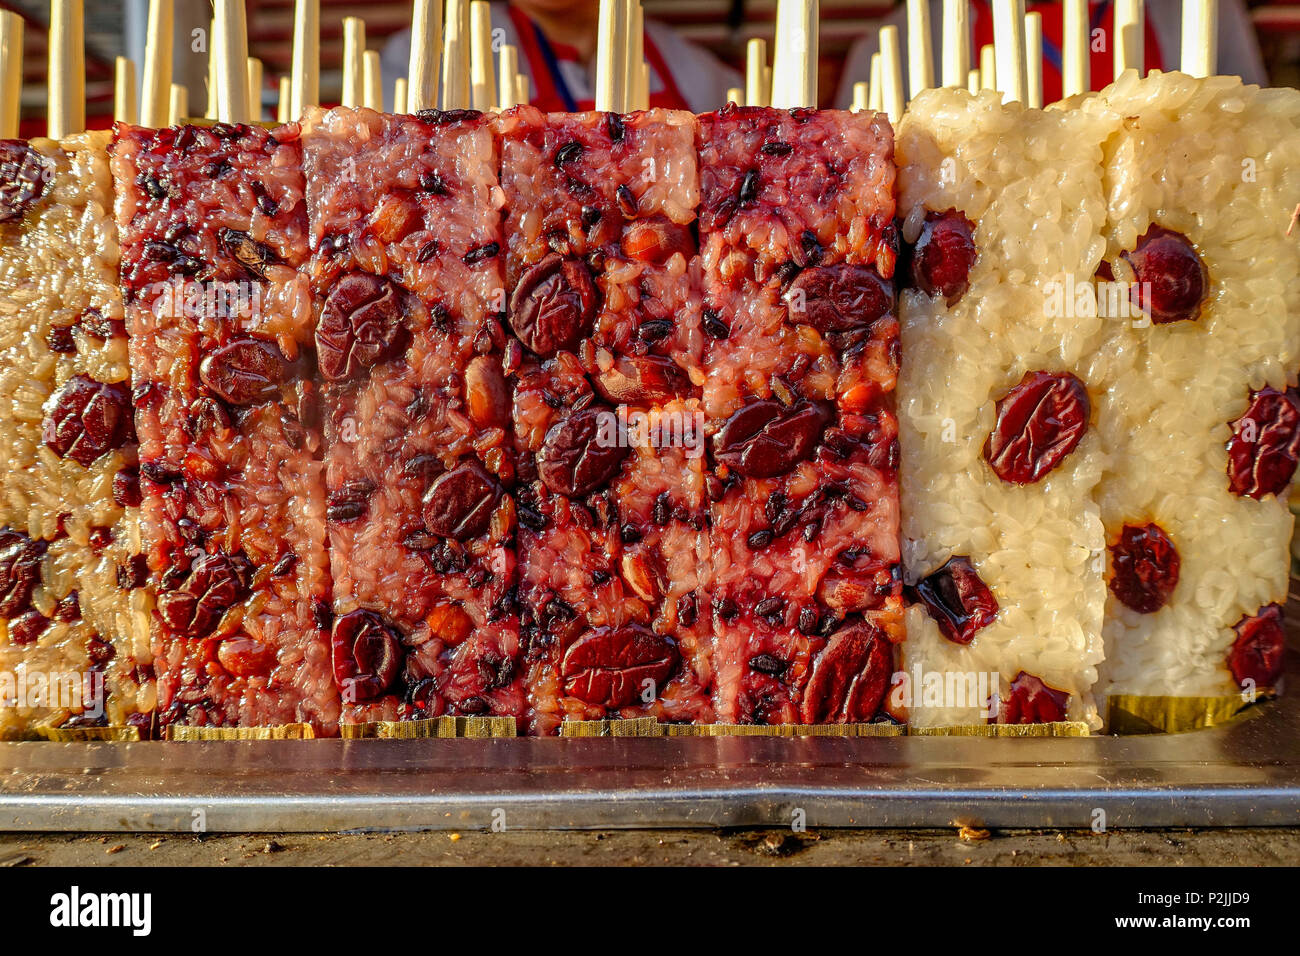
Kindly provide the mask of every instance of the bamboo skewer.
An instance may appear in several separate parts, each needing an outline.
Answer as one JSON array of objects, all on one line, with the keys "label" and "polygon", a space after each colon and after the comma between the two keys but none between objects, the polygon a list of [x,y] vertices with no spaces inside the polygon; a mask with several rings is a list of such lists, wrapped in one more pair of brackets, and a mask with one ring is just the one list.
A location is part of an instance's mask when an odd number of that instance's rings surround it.
[{"label": "bamboo skewer", "polygon": [[649,109],[650,86],[650,67],[648,62],[642,62],[641,64],[639,81],[638,85],[641,108],[645,109]]},{"label": "bamboo skewer", "polygon": [[779,109],[812,108],[817,106],[818,36],[819,0],[778,0],[771,98],[771,106]]},{"label": "bamboo skewer", "polygon": [[996,0],[993,4],[994,38],[997,88],[1003,93],[1003,101],[1025,103],[1027,99],[1027,86],[1025,52],[1025,0]]},{"label": "bamboo skewer", "polygon": [[882,60],[880,52],[872,53],[870,64],[869,96],[868,107],[873,112],[883,112],[882,91]]},{"label": "bamboo skewer", "polygon": [[1026,59],[1026,105],[1031,108],[1041,109],[1043,105],[1043,82],[1042,69],[1043,49],[1041,13],[1033,12],[1025,15],[1024,23]]},{"label": "bamboo skewer", "polygon": [[1218,0],[1183,0],[1180,71],[1196,77],[1207,77],[1216,75],[1217,69]]},{"label": "bamboo skewer", "polygon": [[640,0],[629,0],[630,9],[629,30],[630,52],[629,56],[627,88],[628,102],[625,107],[629,110],[648,109],[648,74],[644,48],[644,11]]},{"label": "bamboo skewer", "polygon": [[214,121],[218,119],[219,110],[218,67],[220,59],[219,47],[220,41],[217,31],[215,16],[209,22],[208,42],[207,97],[205,113],[206,118]]},{"label": "bamboo skewer", "polygon": [[982,88],[982,77],[981,70],[977,69],[973,69],[968,72],[967,89],[971,94],[977,94]]},{"label": "bamboo skewer", "polygon": [[1091,88],[1090,69],[1090,32],[1088,0],[1064,0],[1062,64],[1063,96],[1068,97],[1087,92]]},{"label": "bamboo skewer", "polygon": [[343,45],[341,106],[349,108],[356,108],[363,105],[364,89],[364,55],[366,44],[365,24],[362,19],[355,17],[346,17],[343,21]]},{"label": "bamboo skewer", "polygon": [[503,111],[511,108],[516,105],[516,87],[515,78],[518,73],[518,49],[512,44],[502,44],[498,54],[498,108]]},{"label": "bamboo skewer", "polygon": [[363,104],[368,108],[379,112],[383,112],[383,94],[381,57],[378,51],[366,50],[363,55]]},{"label": "bamboo skewer", "polygon": [[85,129],[84,10],[82,0],[51,0],[51,11],[48,71],[49,83],[48,134],[51,139],[60,139]]},{"label": "bamboo skewer", "polygon": [[410,114],[426,109],[436,108],[439,103],[440,59],[442,48],[442,0],[415,0],[412,28],[411,52],[408,68],[408,81],[405,108]]},{"label": "bamboo skewer", "polygon": [[880,29],[879,38],[881,61],[881,99],[883,109],[891,122],[895,124],[901,120],[905,104],[903,88],[899,35],[897,26],[890,25]]},{"label": "bamboo skewer", "polygon": [[447,0],[443,30],[442,93],[442,108],[447,110],[464,109],[470,107],[470,86],[469,65],[470,49],[469,7],[466,0]]},{"label": "bamboo skewer", "polygon": [[870,100],[869,89],[869,83],[865,81],[859,81],[852,84],[852,97],[851,112],[855,113],[864,111],[868,109]]},{"label": "bamboo skewer", "polygon": [[908,0],[907,12],[908,34],[907,38],[908,52],[908,93],[910,100],[916,97],[924,90],[934,86],[934,75],[929,0]]},{"label": "bamboo skewer", "polygon": [[287,75],[282,75],[278,81],[277,121],[282,124],[290,122],[292,117],[292,79]]},{"label": "bamboo skewer", "polygon": [[399,77],[394,80],[393,103],[392,112],[399,115],[407,113],[408,91],[408,80],[404,77]]},{"label": "bamboo skewer", "polygon": [[623,0],[601,0],[598,31],[595,106],[598,111],[618,112],[622,108],[625,93],[623,87],[626,76],[627,37],[626,6]]},{"label": "bamboo skewer", "polygon": [[[0,11],[0,85],[0,137],[12,139],[18,137],[20,124],[24,22],[18,14],[8,11]],[[134,70],[132,64],[130,89],[132,106],[134,106]]]},{"label": "bamboo skewer", "polygon": [[291,96],[288,111],[288,120],[299,120],[308,108],[319,104],[319,33],[320,11],[319,0],[296,0],[294,21],[292,57],[290,79]]},{"label": "bamboo skewer", "polygon": [[726,102],[730,104],[741,106],[745,105],[745,95],[743,90],[737,87],[732,87],[727,89],[726,94]]},{"label": "bamboo skewer", "polygon": [[959,88],[967,84],[971,70],[970,53],[969,0],[944,0],[942,47],[942,83],[944,87]]},{"label": "bamboo skewer", "polygon": [[1135,69],[1140,77],[1144,72],[1143,27],[1143,13],[1141,0],[1116,0],[1114,7],[1114,78],[1118,79],[1123,73],[1130,69]]},{"label": "bamboo skewer", "polygon": [[169,104],[169,113],[168,124],[174,126],[184,124],[189,112],[188,101],[188,88],[180,84],[172,84],[170,89]]},{"label": "bamboo skewer", "polygon": [[516,76],[516,100],[517,104],[527,104],[531,102],[530,77],[522,72]]},{"label": "bamboo skewer", "polygon": [[491,14],[488,0],[474,0],[470,5],[471,43],[471,100],[473,108],[484,113],[497,107],[496,79],[493,59]]},{"label": "bamboo skewer", "polygon": [[248,57],[246,63],[247,77],[249,94],[250,114],[254,121],[262,121],[262,93],[264,78],[264,68],[261,60],[254,57]]},{"label": "bamboo skewer", "polygon": [[746,52],[746,79],[745,102],[752,106],[768,106],[770,102],[770,93],[765,84],[765,72],[767,65],[767,42],[761,38],[753,38],[747,41]]},{"label": "bamboo skewer", "polygon": [[[138,125],[139,117],[137,106],[135,64],[128,57],[118,56],[115,61],[114,121]],[[0,136],[8,137],[12,134],[0,131]],[[7,20],[9,14],[3,14]],[[8,88],[6,80],[6,93]]]},{"label": "bamboo skewer", "polygon": [[997,60],[994,44],[989,44],[982,47],[980,53],[980,76],[981,90],[998,90],[997,73]]},{"label": "bamboo skewer", "polygon": [[140,118],[143,126],[153,128],[169,126],[171,114],[170,106],[173,64],[174,0],[150,0],[140,99]]},{"label": "bamboo skewer", "polygon": [[247,31],[244,0],[214,0],[216,15],[215,49],[218,54],[218,119],[228,123],[246,123],[249,117],[247,70]]}]

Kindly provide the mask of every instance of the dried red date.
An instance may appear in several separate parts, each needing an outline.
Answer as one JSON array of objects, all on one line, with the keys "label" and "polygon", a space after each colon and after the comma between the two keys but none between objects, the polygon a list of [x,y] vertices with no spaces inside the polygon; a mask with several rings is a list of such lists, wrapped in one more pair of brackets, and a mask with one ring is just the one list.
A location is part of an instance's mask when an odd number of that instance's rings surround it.
[{"label": "dried red date", "polygon": [[246,559],[233,558],[220,554],[202,555],[194,560],[186,577],[176,589],[160,593],[157,600],[157,612],[164,623],[175,632],[189,638],[205,638],[216,627],[227,610],[243,599],[249,590],[250,568]]},{"label": "dried red date", "polygon": [[0,140],[0,222],[11,222],[22,218],[44,195],[53,176],[53,167],[47,159],[26,143],[16,140]]},{"label": "dried red date", "polygon": [[1243,687],[1251,680],[1255,689],[1275,688],[1283,673],[1285,648],[1285,635],[1282,606],[1271,604],[1260,609],[1255,615],[1242,618],[1234,627],[1237,636],[1228,654],[1228,665],[1234,680]]},{"label": "dried red date", "polygon": [[1267,387],[1252,393],[1250,406],[1242,417],[1231,423],[1233,433],[1227,444],[1228,461],[1227,472],[1230,491],[1238,495],[1259,499],[1271,494],[1280,496],[1294,475],[1300,455],[1300,399],[1294,390],[1283,392]]},{"label": "dried red date", "polygon": [[468,462],[438,477],[423,496],[423,512],[426,526],[430,532],[459,541],[464,541],[482,534],[488,530],[492,515],[502,495],[502,487],[476,462]]},{"label": "dried red date", "polygon": [[562,350],[575,350],[580,340],[589,330],[597,309],[597,291],[589,270],[583,262],[551,253],[525,272],[510,297],[509,306],[510,323],[515,334],[525,346],[540,357],[547,358]]},{"label": "dried red date", "polygon": [[332,662],[335,683],[343,694],[345,702],[354,703],[379,697],[389,689],[398,675],[404,660],[405,654],[399,632],[376,613],[363,608],[354,610],[335,619],[331,632]]},{"label": "dried red date", "polygon": [[1112,572],[1109,588],[1119,601],[1131,609],[1140,613],[1154,613],[1167,603],[1179,580],[1180,558],[1176,548],[1166,533],[1157,524],[1152,523],[1141,527],[1124,525],[1118,539],[1110,548]]},{"label": "dried red date", "polygon": [[634,220],[624,230],[621,242],[623,253],[631,260],[660,265],[677,253],[688,259],[696,252],[695,243],[689,228],[672,222],[661,214],[650,218]]},{"label": "dried red date", "polygon": [[952,556],[943,566],[917,583],[915,592],[946,638],[955,643],[965,645],[970,644],[979,630],[993,622],[999,610],[998,601],[966,556]]},{"label": "dried red date", "polygon": [[822,333],[841,331],[873,322],[890,312],[893,304],[892,288],[873,268],[857,265],[842,264],[831,266],[806,268],[796,277],[784,295],[791,322],[810,326]]},{"label": "dried red date", "polygon": [[112,496],[115,503],[122,507],[138,507],[142,500],[140,486],[140,474],[138,466],[125,466],[114,475],[112,483]]},{"label": "dried red date", "polygon": [[873,718],[878,711],[890,682],[893,666],[892,646],[883,633],[871,625],[863,623],[845,627],[833,634],[815,661],[800,707],[800,719],[807,724],[866,722]]},{"label": "dried red date", "polygon": [[21,531],[5,528],[0,530],[0,617],[12,618],[29,609],[32,595],[41,578],[41,563],[46,551],[46,543],[33,540]]},{"label": "dried red date", "polygon": [[211,391],[230,404],[240,406],[264,402],[276,396],[286,373],[286,364],[280,351],[273,343],[249,338],[238,338],[214,350],[203,358],[199,367],[199,379]]},{"label": "dried red date", "polygon": [[878,609],[894,591],[896,581],[893,567],[890,562],[878,559],[869,553],[855,554],[844,552],[818,583],[817,598],[828,608],[843,614]]},{"label": "dried red date", "polygon": [[1135,280],[1130,290],[1130,299],[1139,310],[1148,314],[1153,323],[1160,324],[1197,319],[1209,286],[1208,270],[1192,244],[1184,235],[1153,225],[1138,241],[1135,250],[1121,254],[1134,270]]},{"label": "dried red date", "polygon": [[676,667],[678,659],[677,649],[671,640],[636,624],[629,624],[618,628],[604,627],[591,630],[569,646],[562,659],[561,668],[565,693],[596,706],[619,708],[634,704],[648,688],[656,697]]},{"label": "dried red date", "polygon": [[247,233],[227,227],[223,227],[218,230],[218,238],[227,253],[241,265],[255,279],[264,281],[266,266],[281,263],[279,256],[268,246],[251,238]]},{"label": "dried red date", "polygon": [[276,653],[274,648],[243,635],[223,640],[217,648],[218,663],[232,676],[246,678],[269,674],[276,664]]},{"label": "dried red date", "polygon": [[467,366],[465,376],[465,392],[467,409],[471,420],[481,428],[504,427],[509,423],[511,398],[498,360],[481,354],[473,358]]},{"label": "dried red date", "polygon": [[743,407],[732,415],[713,438],[714,457],[716,462],[741,475],[754,478],[776,477],[789,471],[798,463],[810,457],[826,426],[833,419],[833,412],[822,402],[801,402],[789,407],[773,400],[757,400]]},{"label": "dried red date", "polygon": [[1051,687],[1037,677],[1021,671],[1011,683],[1008,696],[1000,702],[998,723],[1003,724],[1019,724],[1052,723],[1065,720],[1068,707],[1069,693]]},{"label": "dried red date", "polygon": [[360,272],[347,275],[333,287],[326,300],[315,335],[320,372],[330,381],[345,381],[361,375],[370,368],[396,356],[406,345],[408,333],[404,323],[406,312],[405,298],[400,288],[388,279]]},{"label": "dried red date", "polygon": [[24,612],[9,622],[8,629],[8,635],[11,642],[16,645],[23,646],[35,643],[51,624],[50,620],[36,610],[32,609]]},{"label": "dried red date", "polygon": [[42,441],[61,458],[69,458],[87,467],[103,455],[125,444],[133,432],[133,423],[129,390],[125,385],[102,383],[83,375],[75,375],[46,402]]},{"label": "dried red date", "polygon": [[602,421],[614,420],[614,415],[608,408],[590,407],[550,427],[537,458],[538,475],[553,492],[570,497],[581,497],[601,487],[615,475],[631,449],[618,442],[618,436],[607,427],[602,428]]},{"label": "dried red date", "polygon": [[1028,372],[1019,383],[997,402],[995,424],[984,446],[984,454],[992,469],[1002,480],[1016,484],[1035,483],[1060,464],[1078,445],[1088,429],[1091,407],[1086,386],[1071,373]]},{"label": "dried red date", "polygon": [[974,225],[962,214],[952,209],[946,212],[928,214],[913,252],[912,265],[912,276],[915,286],[930,296],[943,296],[949,305],[955,304],[968,288],[970,271],[976,261],[978,253],[973,239]]},{"label": "dried red date", "polygon": [[610,367],[599,372],[595,377],[596,390],[608,401],[615,404],[663,404],[691,390],[690,380],[677,364],[670,359],[659,356],[619,356]]}]

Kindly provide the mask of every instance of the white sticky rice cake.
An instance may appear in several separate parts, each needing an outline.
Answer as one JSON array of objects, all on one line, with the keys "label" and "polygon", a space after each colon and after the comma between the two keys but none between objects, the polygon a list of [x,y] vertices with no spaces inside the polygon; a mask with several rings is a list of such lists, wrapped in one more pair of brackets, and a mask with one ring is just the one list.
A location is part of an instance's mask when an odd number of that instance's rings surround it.
[{"label": "white sticky rice cake", "polygon": [[5,464],[0,487],[0,738],[30,736],[47,727],[89,728],[135,726],[147,737],[155,698],[147,620],[153,604],[146,589],[139,529],[137,456],[130,404],[130,380],[121,296],[117,288],[118,244],[112,217],[112,184],[106,153],[110,133],[92,131],[63,140],[4,141],[0,186],[0,452]]},{"label": "white sticky rice cake", "polygon": [[[1104,465],[1099,436],[1091,426],[1059,464],[1033,483],[1012,484],[995,475],[983,452],[1002,398],[1033,371],[1074,374],[1093,398],[1114,370],[1098,367],[1093,358],[1106,323],[1095,315],[1076,315],[1051,295],[1090,282],[1104,252],[1105,207],[1101,178],[1103,124],[1097,117],[1076,112],[1031,110],[1002,102],[999,93],[933,89],[914,100],[898,129],[899,209],[905,243],[916,243],[928,214],[961,213],[973,224],[976,257],[965,294],[951,300],[912,287],[900,296],[903,366],[898,390],[902,445],[903,554],[908,585],[915,585],[956,557],[966,557],[997,601],[997,614],[964,645],[945,637],[924,603],[908,608],[903,681],[894,691],[894,705],[907,705],[912,725],[923,727],[1068,720],[1101,726],[1091,692],[1102,657],[1103,533],[1095,492]],[[986,697],[995,690],[1005,700],[1018,696],[1014,682],[1023,674],[1042,682],[1053,704],[987,718]]]},{"label": "white sticky rice cake", "polygon": [[[1240,699],[1238,682],[1227,662],[1238,636],[1233,626],[1286,599],[1292,522],[1285,490],[1253,497],[1235,494],[1229,486],[1227,444],[1257,389],[1294,389],[1300,355],[1300,237],[1285,235],[1300,193],[1300,91],[1243,86],[1235,76],[1196,80],[1183,73],[1126,75],[1082,107],[1113,124],[1106,146],[1105,185],[1107,197],[1106,257],[1120,280],[1135,277],[1121,254],[1133,251],[1152,225],[1180,233],[1190,241],[1206,267],[1209,285],[1197,319],[1160,323],[1127,323],[1122,337],[1132,348],[1130,373],[1115,379],[1109,401],[1115,413],[1098,424],[1112,460],[1101,482],[1100,499],[1108,546],[1116,543],[1124,526],[1155,522],[1168,534],[1180,557],[1179,577],[1164,607],[1140,614],[1108,592],[1101,694],[1162,730],[1185,730],[1212,720],[1214,702],[1177,711],[1164,697]],[[1272,629],[1277,660],[1281,653],[1281,628]],[[1107,581],[1115,575],[1109,555]],[[1162,698],[1143,704],[1130,698]]]}]

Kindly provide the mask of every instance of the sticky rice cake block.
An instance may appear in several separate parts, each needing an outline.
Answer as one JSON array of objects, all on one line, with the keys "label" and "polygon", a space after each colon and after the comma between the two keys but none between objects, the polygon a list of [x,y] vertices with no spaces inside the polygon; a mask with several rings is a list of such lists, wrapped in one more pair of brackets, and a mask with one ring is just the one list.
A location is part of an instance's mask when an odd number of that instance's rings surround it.
[{"label": "sticky rice cake block", "polygon": [[331,676],[327,638],[329,581],[321,455],[308,277],[298,271],[308,254],[299,126],[274,129],[218,124],[157,130],[118,125],[112,158],[141,463],[145,544],[159,593],[154,638],[160,725],[247,728],[309,722],[317,734],[331,734],[339,718],[339,697]]},{"label": "sticky rice cake block", "polygon": [[[503,288],[498,153],[489,120],[479,114],[437,113],[403,116],[340,108],[311,111],[305,121],[304,144],[318,358],[326,389],[327,487],[333,585],[336,676],[344,696],[346,722],[457,716],[521,716],[525,705],[515,608],[514,504],[503,489],[514,481],[513,451],[509,444],[510,404],[501,365],[505,334],[497,316]],[[450,536],[442,526],[426,527],[425,499],[459,475],[480,475],[488,491],[479,520]],[[378,675],[353,658],[361,632],[397,638]],[[363,317],[369,329],[369,348],[343,322],[349,313]]]},{"label": "sticky rice cake block", "polygon": [[[898,127],[899,209],[905,242],[916,242],[927,214],[957,210],[973,223],[976,253],[967,290],[953,301],[912,288],[900,295],[904,363],[899,388],[899,414],[902,434],[903,554],[909,584],[933,574],[954,556],[967,557],[998,603],[998,615],[965,646],[946,638],[922,604],[909,606],[902,664],[909,674],[996,674],[1004,697],[1021,671],[1070,696],[1062,717],[1101,726],[1091,692],[1102,656],[1101,624],[1104,601],[1102,524],[1094,495],[1105,463],[1098,433],[1090,427],[1074,450],[1037,482],[1019,485],[1004,481],[990,468],[983,450],[995,422],[997,402],[1030,372],[1072,373],[1085,383],[1095,411],[1117,368],[1095,356],[1111,325],[1095,315],[1052,315],[1046,307],[1054,282],[1090,283],[1104,252],[1105,207],[1101,177],[1102,127],[1097,119],[1074,111],[1036,111],[1001,102],[1000,94],[935,89],[918,97]],[[913,678],[910,722],[921,727],[984,724],[985,701],[925,699]]]},{"label": "sticky rice cake block", "polygon": [[[130,408],[130,373],[117,277],[118,247],[112,216],[112,186],[106,153],[108,132],[92,132],[65,139],[3,142],[6,191],[15,176],[29,178],[28,201],[6,207],[12,218],[0,225],[0,431],[7,466],[0,484],[4,635],[0,640],[0,673],[6,681],[26,681],[29,694],[36,680],[76,680],[74,700],[0,700],[0,738],[29,736],[35,727],[134,726],[148,736],[154,697],[148,624],[151,603],[140,568],[137,460]],[[71,399],[76,377],[103,384],[98,399],[117,421],[110,437],[63,432],[67,440],[52,446],[44,441],[44,429],[65,394]],[[8,685],[0,697],[23,691]]]},{"label": "sticky rice cake block", "polygon": [[1179,578],[1167,604],[1153,613],[1138,613],[1108,593],[1102,683],[1105,695],[1231,697],[1240,691],[1226,661],[1237,637],[1233,626],[1273,603],[1286,604],[1292,519],[1284,492],[1255,498],[1237,495],[1229,488],[1227,446],[1234,422],[1247,414],[1253,390],[1295,388],[1300,364],[1300,244],[1286,233],[1300,190],[1294,158],[1300,148],[1300,93],[1288,88],[1258,89],[1230,76],[1199,80],[1177,73],[1153,73],[1141,80],[1125,76],[1086,107],[1112,123],[1106,146],[1107,256],[1121,275],[1121,254],[1132,251],[1153,224],[1182,234],[1195,248],[1208,273],[1209,291],[1196,320],[1131,324],[1129,333],[1137,347],[1133,373],[1114,380],[1116,414],[1101,422],[1103,437],[1114,450],[1099,491],[1108,544],[1116,542],[1123,526],[1155,522],[1170,536],[1181,559]]}]

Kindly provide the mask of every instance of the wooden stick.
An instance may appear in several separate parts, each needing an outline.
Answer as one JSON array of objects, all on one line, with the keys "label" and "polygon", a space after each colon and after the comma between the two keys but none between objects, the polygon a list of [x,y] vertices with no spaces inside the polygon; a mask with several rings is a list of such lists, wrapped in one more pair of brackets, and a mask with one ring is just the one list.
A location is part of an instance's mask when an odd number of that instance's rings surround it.
[{"label": "wooden stick", "polygon": [[470,29],[468,0],[447,0],[443,36],[442,91],[442,108],[448,110],[469,108],[471,104],[470,97]]},{"label": "wooden stick", "polygon": [[769,98],[764,86],[764,73],[767,57],[767,44],[764,38],[752,38],[747,41],[746,52],[746,79],[745,102],[752,106],[769,106]]},{"label": "wooden stick", "polygon": [[443,6],[441,0],[415,0],[412,28],[411,52],[408,69],[407,111],[413,113],[426,109],[437,108],[439,101],[440,61],[442,49],[442,20]]},{"label": "wooden stick", "polygon": [[1043,58],[1042,17],[1039,11],[1025,14],[1024,28],[1025,32],[1026,66],[1026,105],[1035,109],[1041,109],[1043,105],[1043,86],[1042,63]]},{"label": "wooden stick", "polygon": [[363,53],[363,104],[368,108],[379,112],[383,112],[383,93],[381,56],[379,51],[368,50]]},{"label": "wooden stick", "polygon": [[498,53],[498,108],[503,111],[516,106],[516,87],[515,78],[518,73],[518,48],[511,44],[503,44]]},{"label": "wooden stick", "polygon": [[819,0],[778,0],[771,100],[772,107],[783,109],[816,107],[819,39]]},{"label": "wooden stick", "polygon": [[852,97],[851,112],[855,113],[864,111],[868,109],[870,100],[869,89],[869,83],[865,81],[859,81],[852,84]]},{"label": "wooden stick", "polygon": [[407,113],[408,91],[408,80],[404,77],[398,77],[394,80],[393,103],[393,107],[392,112],[399,115]]},{"label": "wooden stick", "polygon": [[881,98],[884,111],[893,124],[901,120],[905,104],[904,97],[899,36],[897,26],[890,25],[880,28],[879,39],[881,62]]},{"label": "wooden stick", "polygon": [[595,102],[596,110],[614,112],[619,111],[624,99],[623,82],[626,76],[627,35],[626,6],[621,0],[601,0],[597,47],[597,66]]},{"label": "wooden stick", "polygon": [[319,104],[320,0],[296,0],[294,20],[291,72],[291,96],[289,110],[290,119],[299,120],[308,108]]},{"label": "wooden stick", "polygon": [[730,104],[741,106],[745,105],[745,99],[744,92],[741,88],[735,87],[727,88],[726,95],[726,102]]},{"label": "wooden stick", "polygon": [[290,76],[282,75],[278,81],[277,121],[282,124],[290,122],[292,117],[292,81]]},{"label": "wooden stick", "polygon": [[366,44],[365,24],[363,19],[355,17],[345,17],[343,21],[343,45],[341,106],[355,109],[363,105],[364,91],[364,55]]},{"label": "wooden stick", "polygon": [[60,139],[85,129],[84,9],[82,0],[51,0],[51,11],[48,73],[49,81],[48,134],[51,139]]},{"label": "wooden stick", "polygon": [[643,80],[646,64],[644,50],[644,11],[640,0],[629,0],[630,15],[629,30],[630,53],[628,66],[627,93],[628,99],[627,110],[639,110],[648,108],[648,102],[642,101],[649,91],[643,89]]},{"label": "wooden stick", "polygon": [[967,89],[971,94],[977,94],[982,89],[982,74],[980,69],[973,69],[968,72]]},{"label": "wooden stick", "polygon": [[[133,61],[123,56],[117,56],[115,62],[114,121],[137,125],[139,121],[135,76],[135,66]],[[1,28],[11,14],[5,13],[0,23]],[[0,132],[0,136],[11,137],[8,132]]]},{"label": "wooden stick", "polygon": [[516,100],[517,104],[527,104],[531,102],[530,80],[529,75],[522,72],[516,76]]},{"label": "wooden stick", "polygon": [[643,61],[639,70],[638,95],[642,109],[649,109],[650,83],[650,67],[648,62]]},{"label": "wooden stick", "polygon": [[970,71],[970,45],[969,0],[944,0],[942,48],[942,82],[944,87],[959,88],[967,84]]},{"label": "wooden stick", "polygon": [[264,78],[264,68],[261,60],[254,57],[248,57],[246,65],[249,93],[250,115],[254,121],[261,121],[263,112],[262,105],[262,97]]},{"label": "wooden stick", "polygon": [[868,107],[873,112],[879,112],[883,111],[882,92],[882,60],[880,52],[872,53],[870,64],[869,96]]},{"label": "wooden stick", "polygon": [[470,5],[471,41],[471,100],[473,108],[482,112],[492,111],[497,105],[496,75],[494,67],[492,30],[490,6],[487,0],[473,0]]},{"label": "wooden stick", "polygon": [[143,67],[141,101],[141,122],[144,127],[156,128],[169,125],[171,116],[170,105],[173,65],[174,0],[150,0]]},{"label": "wooden stick", "polygon": [[1090,74],[1090,29],[1088,0],[1064,0],[1062,65],[1063,95],[1069,97],[1089,91],[1091,85]]},{"label": "wooden stick", "polygon": [[980,57],[981,90],[995,90],[999,89],[997,82],[997,68],[995,47],[994,43],[981,47]]},{"label": "wooden stick", "polygon": [[219,120],[229,123],[247,123],[250,116],[248,97],[247,64],[248,52],[245,7],[243,0],[215,0],[217,46],[220,54],[218,64]]},{"label": "wooden stick", "polygon": [[[0,137],[12,139],[18,137],[21,112],[22,68],[24,22],[19,14],[8,11],[0,11]],[[132,107],[134,105],[134,82],[130,86]],[[134,78],[133,63],[130,77]]]},{"label": "wooden stick", "polygon": [[208,44],[207,99],[205,114],[205,118],[214,121],[218,120],[219,110],[219,100],[218,65],[220,61],[220,37],[217,32],[215,16],[209,21]]},{"label": "wooden stick", "polygon": [[188,103],[188,88],[180,84],[172,84],[169,99],[169,124],[173,126],[181,125],[186,121],[189,112]]},{"label": "wooden stick", "polygon": [[1143,23],[1143,12],[1141,0],[1114,0],[1114,78],[1118,79],[1128,69],[1135,69],[1140,77],[1144,72]]},{"label": "wooden stick", "polygon": [[1217,73],[1218,0],[1184,0],[1182,9],[1181,62],[1180,67],[1183,72],[1196,77],[1208,77]]},{"label": "wooden stick", "polygon": [[1027,83],[1025,53],[1025,0],[993,0],[993,11],[996,63],[996,75],[998,88],[1003,94],[1004,102],[1027,102]]},{"label": "wooden stick", "polygon": [[907,12],[908,34],[907,38],[908,50],[908,86],[909,98],[914,99],[924,90],[934,86],[934,74],[929,0],[908,0]]},{"label": "wooden stick", "polygon": [[770,106],[772,94],[773,69],[771,64],[764,66],[763,75],[763,88],[767,104]]}]

